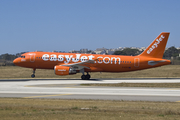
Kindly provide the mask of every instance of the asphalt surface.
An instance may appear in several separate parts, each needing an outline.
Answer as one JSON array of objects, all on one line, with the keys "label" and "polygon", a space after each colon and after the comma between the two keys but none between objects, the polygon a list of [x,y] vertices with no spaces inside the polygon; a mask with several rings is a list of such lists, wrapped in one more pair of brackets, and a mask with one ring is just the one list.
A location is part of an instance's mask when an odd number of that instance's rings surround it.
[{"label": "asphalt surface", "polygon": [[0,80],[0,97],[8,97],[25,98],[29,99],[34,98],[60,99],[92,99],[99,100],[97,99],[104,100],[118,100],[139,101],[163,101],[176,102],[180,102],[180,88],[150,88],[128,87],[103,87],[95,86],[97,87],[87,86],[82,86],[79,84],[90,83],[125,83],[123,82],[130,83],[180,83],[180,79],[179,78],[175,79],[168,79],[164,78],[158,79],[135,79],[131,78],[133,79],[94,79],[90,80],[68,79],[16,79]]}]

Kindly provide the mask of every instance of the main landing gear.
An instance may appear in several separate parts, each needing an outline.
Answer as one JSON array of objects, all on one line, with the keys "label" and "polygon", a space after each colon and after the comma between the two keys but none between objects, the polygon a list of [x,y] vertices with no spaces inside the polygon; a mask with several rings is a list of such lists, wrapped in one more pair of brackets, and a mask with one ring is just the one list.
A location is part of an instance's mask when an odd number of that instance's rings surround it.
[{"label": "main landing gear", "polygon": [[33,79],[35,76],[35,70],[37,69],[33,69],[33,74],[31,76]]},{"label": "main landing gear", "polygon": [[81,77],[82,80],[89,80],[91,76],[88,74],[88,71],[86,76],[85,74],[84,76],[84,73]]}]

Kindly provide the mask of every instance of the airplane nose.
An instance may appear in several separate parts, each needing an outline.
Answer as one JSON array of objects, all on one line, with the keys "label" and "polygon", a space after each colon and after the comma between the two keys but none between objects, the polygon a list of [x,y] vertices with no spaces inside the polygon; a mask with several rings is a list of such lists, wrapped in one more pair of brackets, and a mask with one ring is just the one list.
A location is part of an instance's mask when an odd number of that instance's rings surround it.
[{"label": "airplane nose", "polygon": [[16,66],[19,62],[20,64],[20,59],[18,58],[16,58],[13,62]]}]

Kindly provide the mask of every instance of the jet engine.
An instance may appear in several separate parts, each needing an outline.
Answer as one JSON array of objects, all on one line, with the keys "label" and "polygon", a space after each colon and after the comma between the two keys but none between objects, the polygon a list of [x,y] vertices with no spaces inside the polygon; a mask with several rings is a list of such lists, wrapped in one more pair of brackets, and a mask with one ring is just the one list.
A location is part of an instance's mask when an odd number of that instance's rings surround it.
[{"label": "jet engine", "polygon": [[76,74],[77,73],[75,69],[74,71],[72,68],[65,66],[58,66],[58,65],[54,67],[54,71],[56,75],[67,75]]}]

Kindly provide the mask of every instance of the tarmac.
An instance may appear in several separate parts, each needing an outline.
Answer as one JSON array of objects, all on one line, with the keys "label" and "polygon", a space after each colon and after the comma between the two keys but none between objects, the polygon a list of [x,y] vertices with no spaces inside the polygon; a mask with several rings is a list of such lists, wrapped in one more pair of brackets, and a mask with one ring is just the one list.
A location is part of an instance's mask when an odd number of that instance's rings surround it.
[{"label": "tarmac", "polygon": [[112,87],[90,86],[83,86],[79,84],[83,84],[100,83],[102,84],[107,83],[111,84],[112,83],[180,83],[180,79],[178,78],[153,78],[149,79],[145,78],[141,78],[135,79],[131,78],[128,78],[124,79],[93,79],[89,80],[71,79],[6,79],[1,79],[0,82],[0,97],[23,98],[28,98],[26,99],[35,98],[58,99],[81,99],[104,100],[117,100],[140,101],[163,101],[176,102],[180,102],[180,88],[161,88],[129,87]]}]

